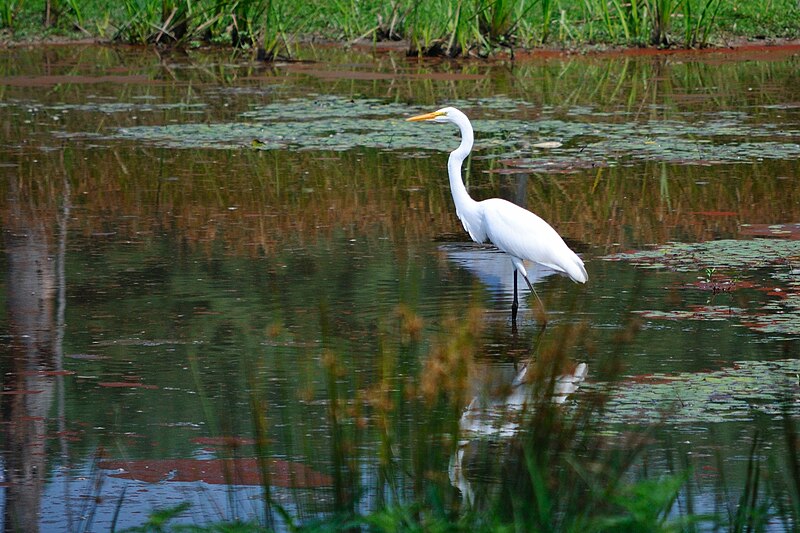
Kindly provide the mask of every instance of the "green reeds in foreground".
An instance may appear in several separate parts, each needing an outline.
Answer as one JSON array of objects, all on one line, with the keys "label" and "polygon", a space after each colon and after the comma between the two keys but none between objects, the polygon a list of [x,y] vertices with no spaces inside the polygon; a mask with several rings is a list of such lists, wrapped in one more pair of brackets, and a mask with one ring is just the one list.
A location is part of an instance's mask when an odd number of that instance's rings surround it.
[{"label": "green reeds in foreground", "polygon": [[[515,413],[520,429],[510,436],[463,434],[459,424],[464,408],[476,393],[471,384],[483,371],[480,360],[485,322],[482,311],[473,308],[463,318],[444,320],[441,332],[423,341],[421,319],[408,309],[398,311],[396,325],[384,329],[383,334],[402,339],[398,351],[383,347],[376,356],[377,382],[360,384],[326,339],[319,368],[325,383],[334,499],[325,519],[304,523],[271,501],[268,484],[264,488],[268,523],[230,523],[193,527],[194,531],[270,531],[276,522],[291,530],[336,531],[366,526],[372,531],[676,531],[701,520],[694,516],[675,517],[669,513],[688,476],[683,474],[633,481],[628,473],[644,447],[646,433],[609,437],[601,420],[609,391],[595,390],[580,391],[568,407],[554,402],[560,377],[570,372],[569,356],[588,334],[584,326],[551,327],[527,360],[525,379],[517,385],[528,391],[526,409]],[[363,459],[358,449],[378,439],[381,474],[367,479],[376,486],[365,486]],[[471,490],[460,484],[457,491],[447,473],[457,460],[462,472],[481,471]],[[166,520],[176,517],[183,507],[157,512],[141,530],[171,530]],[[603,379],[619,374],[619,361],[599,362],[595,374]],[[380,495],[373,510],[362,515],[356,502],[364,493]],[[416,360],[419,364],[415,378],[397,381],[397,370]],[[256,400],[250,404],[263,413],[267,407]],[[253,427],[259,432],[269,431],[261,421]],[[270,522],[271,512],[279,512],[279,521]],[[266,442],[266,435],[258,435],[258,442]]]},{"label": "green reeds in foreground", "polygon": [[[345,531],[364,526],[373,531],[687,531],[699,526],[736,531],[759,531],[781,519],[790,530],[800,516],[800,467],[798,463],[798,436],[792,418],[784,417],[787,460],[780,468],[764,469],[762,440],[757,432],[752,441],[743,487],[731,487],[739,494],[733,507],[719,510],[716,516],[699,516],[692,513],[689,472],[649,477],[645,470],[631,475],[652,434],[650,429],[629,430],[624,435],[603,424],[603,412],[613,389],[591,387],[577,391],[566,405],[554,402],[560,377],[570,373],[569,353],[586,353],[591,343],[587,329],[582,325],[551,326],[520,364],[528,364],[524,380],[517,385],[529,389],[527,407],[514,419],[521,425],[514,435],[477,435],[463,432],[459,421],[465,404],[471,403],[473,379],[480,376],[484,319],[482,311],[472,308],[463,318],[444,320],[441,332],[423,340],[424,323],[411,309],[401,307],[392,326],[382,328],[373,383],[361,383],[350,373],[328,339],[330,327],[324,325],[320,369],[325,384],[333,482],[333,503],[325,517],[311,522],[288,514],[284,508],[271,501],[268,476],[263,477],[266,523],[240,522],[192,526],[191,531],[272,531],[274,527],[296,531]],[[155,512],[137,531],[186,530],[169,522],[187,510],[184,505]],[[359,448],[378,440],[381,475],[364,479]],[[254,426],[258,443],[267,443],[266,403],[256,399],[260,387],[255,379],[250,382],[254,396],[251,407],[258,412]],[[456,457],[463,472],[480,471],[472,488],[453,488],[445,473]],[[611,383],[622,371],[619,360],[593,361],[595,379]],[[362,514],[355,502],[364,493],[379,495],[372,510]],[[632,321],[613,342],[628,343],[635,337],[636,323]],[[398,381],[397,371],[407,372],[412,361],[418,361],[417,376]],[[726,463],[719,457],[720,481],[724,483]],[[766,471],[787,473],[780,479],[768,476]],[[683,498],[685,507],[675,509],[678,497]],[[267,446],[259,446],[258,454],[267,454]],[[387,342],[389,336],[400,340],[400,344]]]}]

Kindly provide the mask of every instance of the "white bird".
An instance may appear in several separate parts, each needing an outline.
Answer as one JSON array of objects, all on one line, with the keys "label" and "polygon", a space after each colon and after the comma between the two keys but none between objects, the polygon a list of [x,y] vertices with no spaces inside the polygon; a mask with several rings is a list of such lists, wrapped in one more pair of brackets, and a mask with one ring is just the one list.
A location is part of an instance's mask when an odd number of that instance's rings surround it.
[{"label": "white bird", "polygon": [[535,214],[515,204],[499,198],[492,198],[477,202],[468,194],[461,176],[462,164],[471,151],[474,141],[473,127],[464,113],[453,107],[446,107],[433,112],[408,118],[407,121],[426,121],[455,124],[460,130],[462,140],[459,147],[450,153],[448,164],[449,182],[458,217],[471,238],[478,243],[489,242],[510,256],[514,269],[514,299],[512,305],[512,319],[515,323],[518,305],[517,290],[517,271],[523,276],[529,288],[538,299],[523,262],[529,260],[566,275],[575,282],[584,283],[589,279],[583,262],[565,243],[559,234],[545,221]]}]

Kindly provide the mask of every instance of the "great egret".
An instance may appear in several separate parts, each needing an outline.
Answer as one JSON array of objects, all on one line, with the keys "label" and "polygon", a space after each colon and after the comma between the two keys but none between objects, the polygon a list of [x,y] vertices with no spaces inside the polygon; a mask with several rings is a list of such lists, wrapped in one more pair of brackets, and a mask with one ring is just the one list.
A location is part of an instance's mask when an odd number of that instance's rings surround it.
[{"label": "great egret", "polygon": [[585,283],[588,278],[583,262],[565,243],[559,234],[543,219],[531,212],[513,203],[497,198],[475,201],[469,196],[461,177],[462,163],[473,147],[474,135],[470,121],[464,113],[453,107],[446,107],[433,112],[408,118],[407,121],[424,121],[455,124],[460,130],[462,139],[459,147],[450,153],[448,164],[449,182],[458,217],[473,240],[478,243],[489,242],[510,256],[514,269],[514,297],[512,305],[512,319],[515,324],[518,305],[517,288],[517,271],[522,275],[533,294],[538,297],[529,279],[523,260],[529,260],[566,275],[575,282]]}]

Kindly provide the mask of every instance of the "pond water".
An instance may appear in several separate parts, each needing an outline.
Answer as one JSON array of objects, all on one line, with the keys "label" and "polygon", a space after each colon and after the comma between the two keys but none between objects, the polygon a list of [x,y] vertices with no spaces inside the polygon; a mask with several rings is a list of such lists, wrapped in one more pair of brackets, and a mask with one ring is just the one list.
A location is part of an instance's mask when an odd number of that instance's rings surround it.
[{"label": "pond water", "polygon": [[[511,448],[521,435],[519,395],[533,394],[526,370],[557,354],[564,413],[574,412],[600,391],[612,390],[604,405],[602,434],[606,449],[624,450],[635,434],[644,442],[626,477],[690,472],[672,513],[731,513],[743,489],[753,448],[777,477],[783,469],[786,421],[797,417],[800,322],[800,49],[724,53],[531,58],[515,62],[425,62],[368,50],[300,49],[301,62],[263,66],[227,53],[165,53],[139,48],[66,46],[0,50],[0,194],[3,198],[2,314],[2,502],[6,529],[103,531],[143,524],[153,509],[189,502],[176,522],[203,523],[233,519],[271,521],[279,504],[298,522],[326,519],[348,509],[367,514],[387,502],[405,502],[435,486],[449,509],[478,504],[500,484]],[[447,152],[458,144],[458,132],[449,125],[406,123],[404,117],[454,104],[472,117],[478,140],[465,175],[473,198],[503,197],[524,205],[550,222],[584,260],[590,279],[585,286],[537,270],[536,287],[548,314],[545,330],[535,300],[525,291],[516,328],[511,322],[511,265],[502,254],[470,242],[455,215],[445,171]],[[576,449],[575,462],[597,460],[597,449]]]}]

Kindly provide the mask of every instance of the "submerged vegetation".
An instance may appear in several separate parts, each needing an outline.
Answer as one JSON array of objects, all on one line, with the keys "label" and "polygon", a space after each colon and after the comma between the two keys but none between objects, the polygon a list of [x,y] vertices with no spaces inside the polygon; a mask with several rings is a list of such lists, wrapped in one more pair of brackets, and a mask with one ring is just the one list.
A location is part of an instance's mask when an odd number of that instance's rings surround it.
[{"label": "submerged vegetation", "polygon": [[56,34],[90,37],[130,43],[153,43],[194,47],[206,42],[256,49],[261,60],[292,56],[293,45],[301,40],[323,38],[347,43],[405,40],[409,55],[459,56],[486,55],[501,50],[528,49],[539,46],[570,46],[602,45],[703,47],[712,44],[724,44],[729,38],[797,38],[800,31],[800,6],[793,0],[771,0],[762,3],[745,0],[461,0],[433,0],[422,2],[410,0],[325,0],[321,2],[306,0],[127,0],[113,4],[98,0],[0,0],[0,28],[14,39]]}]

